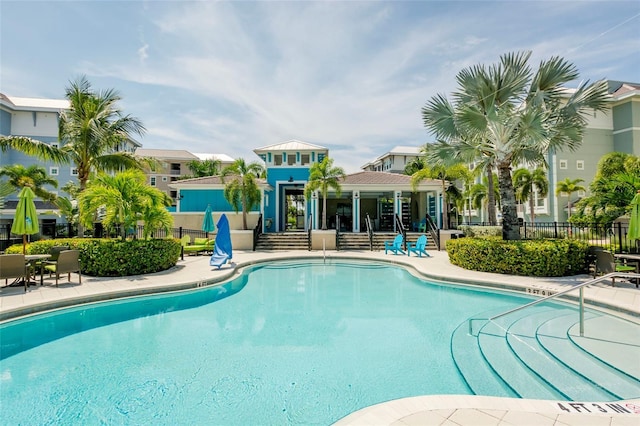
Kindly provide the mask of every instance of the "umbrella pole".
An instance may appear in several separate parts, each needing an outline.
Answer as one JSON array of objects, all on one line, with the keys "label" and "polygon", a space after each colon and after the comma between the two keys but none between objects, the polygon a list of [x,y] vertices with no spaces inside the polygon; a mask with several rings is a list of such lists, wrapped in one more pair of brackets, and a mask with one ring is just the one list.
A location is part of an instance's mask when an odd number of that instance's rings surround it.
[{"label": "umbrella pole", "polygon": [[26,234],[23,234],[23,255],[26,255]]}]

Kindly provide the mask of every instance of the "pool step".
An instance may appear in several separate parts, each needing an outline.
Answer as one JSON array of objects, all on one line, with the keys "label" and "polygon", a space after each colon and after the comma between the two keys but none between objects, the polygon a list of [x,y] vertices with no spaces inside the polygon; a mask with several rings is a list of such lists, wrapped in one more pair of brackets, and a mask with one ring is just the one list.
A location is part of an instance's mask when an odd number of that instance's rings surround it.
[{"label": "pool step", "polygon": [[607,401],[640,398],[640,331],[640,325],[617,318],[605,316],[595,311],[586,311],[585,316],[585,337],[579,337],[579,314],[574,308],[554,309],[544,304],[516,312],[492,322],[475,321],[471,333],[468,322],[461,323],[451,336],[451,351],[455,364],[471,390],[478,395],[517,396],[534,399],[563,399],[585,401]]},{"label": "pool step", "polygon": [[452,357],[457,368],[472,392],[476,394],[503,397],[519,397],[487,364],[481,351],[477,343],[477,337],[469,333],[467,323],[462,323],[457,328],[452,335],[451,346]]},{"label": "pool step", "polygon": [[618,395],[609,392],[597,385],[597,381],[590,381],[584,376],[577,374],[575,370],[569,368],[558,359],[557,355],[546,350],[538,341],[537,334],[540,324],[544,324],[553,319],[571,317],[576,318],[577,312],[568,309],[557,311],[544,311],[519,319],[510,325],[507,335],[507,343],[515,355],[529,368],[543,380],[563,395],[568,400],[605,401],[620,399]]},{"label": "pool step", "polygon": [[482,353],[492,369],[516,392],[522,397],[530,399],[567,399],[564,395],[543,381],[540,381],[536,374],[530,370],[524,362],[514,354],[507,342],[506,331],[511,323],[506,322],[488,322],[481,330],[478,336],[478,344]]},{"label": "pool step", "polygon": [[[562,363],[584,377],[615,395],[616,399],[631,399],[640,397],[640,379],[634,377],[621,372],[604,362],[593,353],[587,352],[568,338],[568,331],[575,326],[579,327],[579,321],[576,311],[569,315],[556,317],[542,324],[537,331],[537,340],[544,349],[551,353]],[[590,333],[598,329],[605,330],[610,326],[609,321],[601,316],[585,313],[585,335],[589,339]],[[636,345],[627,345],[621,350],[628,364],[638,364],[638,362],[628,362],[628,360],[639,360],[640,354],[633,358],[629,351],[637,351],[638,341]],[[611,358],[611,347],[603,356],[607,359]],[[631,334],[638,332],[636,325],[636,330],[630,330]],[[618,324],[618,328],[626,326]]]}]

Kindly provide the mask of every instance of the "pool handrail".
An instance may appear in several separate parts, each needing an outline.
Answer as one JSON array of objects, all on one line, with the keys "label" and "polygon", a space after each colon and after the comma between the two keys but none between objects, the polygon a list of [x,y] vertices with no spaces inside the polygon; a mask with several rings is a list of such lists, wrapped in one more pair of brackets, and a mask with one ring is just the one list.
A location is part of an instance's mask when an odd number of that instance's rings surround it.
[{"label": "pool handrail", "polygon": [[584,336],[584,299],[583,288],[588,285],[595,284],[602,281],[617,278],[631,278],[640,279],[640,273],[631,273],[613,272],[602,276],[576,285],[570,288],[536,300],[501,313],[488,318],[469,318],[469,334],[473,334],[473,321],[487,321],[489,322],[529,307],[566,294],[575,290],[580,289],[579,301],[580,313],[580,336]]}]

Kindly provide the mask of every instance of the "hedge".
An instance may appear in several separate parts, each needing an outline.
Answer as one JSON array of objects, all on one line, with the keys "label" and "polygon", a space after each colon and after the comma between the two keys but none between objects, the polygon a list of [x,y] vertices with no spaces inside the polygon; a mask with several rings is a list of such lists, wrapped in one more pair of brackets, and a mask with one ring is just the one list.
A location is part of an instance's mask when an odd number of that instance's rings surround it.
[{"label": "hedge", "polygon": [[461,238],[447,241],[446,249],[452,264],[471,270],[524,276],[547,277],[553,277],[574,275],[587,272],[586,262],[589,245],[585,242],[568,239],[557,239],[506,241],[499,238],[490,237],[488,238]]},{"label": "hedge", "polygon": [[[92,276],[113,277],[144,274],[162,271],[174,266],[180,257],[181,247],[180,241],[175,239],[128,240],[81,238],[64,238],[66,239],[41,240],[28,244],[26,248],[27,254],[48,254],[53,246],[68,246],[72,249],[80,250],[80,261],[83,274]],[[5,251],[8,253],[22,253],[22,243],[10,247]]]}]

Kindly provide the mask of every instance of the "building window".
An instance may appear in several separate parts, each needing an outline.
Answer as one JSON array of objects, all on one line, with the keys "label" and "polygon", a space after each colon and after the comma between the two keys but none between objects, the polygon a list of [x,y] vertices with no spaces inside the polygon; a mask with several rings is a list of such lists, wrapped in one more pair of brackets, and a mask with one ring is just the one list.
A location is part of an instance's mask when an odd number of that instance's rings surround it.
[{"label": "building window", "polygon": [[174,182],[178,180],[176,176],[171,176],[170,179],[171,182]]},{"label": "building window", "polygon": [[280,154],[274,154],[274,165],[279,166],[277,165],[282,165],[282,155]]},{"label": "building window", "polygon": [[292,154],[288,154],[287,157],[287,164],[290,165],[295,165],[296,163],[296,156]]},{"label": "building window", "polygon": [[52,176],[57,176],[59,175],[59,171],[58,167],[50,167],[49,170],[49,174]]},{"label": "building window", "polygon": [[309,154],[302,154],[301,157],[301,163],[302,165],[306,165],[310,163],[310,158]]},{"label": "building window", "polygon": [[165,176],[162,177],[162,182],[167,182],[167,177]]},{"label": "building window", "polygon": [[73,167],[70,170],[71,177],[72,176],[78,176],[78,172],[77,168]]},{"label": "building window", "polygon": [[150,185],[152,186],[156,186],[156,178],[155,176],[151,176],[150,179]]},{"label": "building window", "polygon": [[179,163],[171,163],[170,168],[170,174],[173,175],[180,175],[181,173],[181,168]]},{"label": "building window", "polygon": [[576,169],[579,170],[584,170],[584,160],[577,160],[576,163]]},{"label": "building window", "polygon": [[559,163],[559,168],[562,169],[567,169],[568,164],[567,161],[568,160],[560,160]]}]

